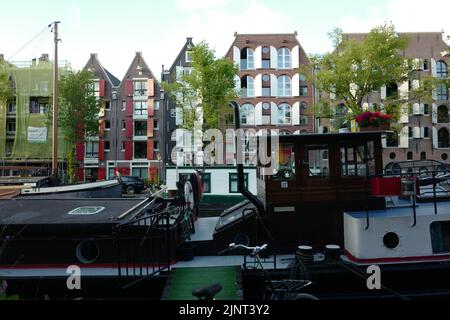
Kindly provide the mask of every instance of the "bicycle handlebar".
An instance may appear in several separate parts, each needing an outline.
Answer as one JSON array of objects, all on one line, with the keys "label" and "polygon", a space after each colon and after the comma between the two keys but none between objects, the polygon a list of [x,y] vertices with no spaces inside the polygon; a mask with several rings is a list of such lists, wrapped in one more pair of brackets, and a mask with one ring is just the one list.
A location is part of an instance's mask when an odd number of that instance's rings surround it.
[{"label": "bicycle handlebar", "polygon": [[263,246],[250,247],[243,245],[236,245],[235,243],[231,243],[229,246],[230,251],[231,250],[240,249],[244,249],[250,251],[252,251],[251,255],[256,255],[265,250],[269,247],[268,246],[267,244],[261,245]]}]

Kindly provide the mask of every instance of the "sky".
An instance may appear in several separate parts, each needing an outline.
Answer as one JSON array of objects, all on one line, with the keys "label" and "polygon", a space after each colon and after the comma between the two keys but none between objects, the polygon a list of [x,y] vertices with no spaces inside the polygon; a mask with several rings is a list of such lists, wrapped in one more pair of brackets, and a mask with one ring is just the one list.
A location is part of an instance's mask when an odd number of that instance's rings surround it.
[{"label": "sky", "polygon": [[[193,37],[194,42],[207,41],[216,52],[217,56],[224,56],[234,40],[234,33],[289,33],[298,32],[298,38],[305,51],[310,54],[325,53],[333,48],[327,33],[339,26],[346,32],[368,32],[372,28],[385,22],[393,22],[398,32],[439,31],[450,33],[450,0],[358,0],[322,1],[289,0],[175,0],[163,1],[141,0],[116,1],[106,0],[71,0],[33,1],[23,0],[3,2],[0,17],[0,52],[12,61],[26,61],[45,53],[52,53],[52,35],[46,26],[54,20],[61,20],[60,31],[60,60],[68,60],[76,70],[84,67],[91,53],[97,53],[103,66],[121,80],[137,51],[141,51],[154,74],[159,77],[163,63],[168,69],[183,46],[187,37]],[[19,51],[30,40],[29,44]],[[36,37],[41,30],[45,30]]]}]

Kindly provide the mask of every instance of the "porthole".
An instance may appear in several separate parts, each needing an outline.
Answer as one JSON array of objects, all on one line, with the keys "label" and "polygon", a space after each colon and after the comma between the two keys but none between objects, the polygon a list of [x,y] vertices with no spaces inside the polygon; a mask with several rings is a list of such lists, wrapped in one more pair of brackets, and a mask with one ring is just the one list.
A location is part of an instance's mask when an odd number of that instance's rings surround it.
[{"label": "porthole", "polygon": [[385,235],[383,238],[383,243],[386,248],[390,249],[394,249],[398,247],[400,242],[399,236],[395,233],[394,232],[390,232],[386,234]]},{"label": "porthole", "polygon": [[392,154],[391,152],[389,156],[390,158],[392,160],[396,159],[396,153],[392,152]]},{"label": "porthole", "polygon": [[98,258],[100,253],[100,249],[98,245],[95,241],[86,240],[81,242],[77,245],[76,252],[76,256],[79,261],[84,264],[90,264],[95,262]]}]

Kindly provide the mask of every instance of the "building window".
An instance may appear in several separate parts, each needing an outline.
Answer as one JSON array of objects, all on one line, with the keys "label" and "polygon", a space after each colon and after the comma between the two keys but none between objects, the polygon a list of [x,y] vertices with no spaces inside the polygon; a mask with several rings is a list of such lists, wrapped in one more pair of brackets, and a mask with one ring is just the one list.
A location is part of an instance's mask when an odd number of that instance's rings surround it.
[{"label": "building window", "polygon": [[249,104],[244,104],[241,108],[241,124],[244,125],[250,125],[254,126],[255,124],[255,111],[253,105]]},{"label": "building window", "polygon": [[146,102],[139,101],[135,101],[137,102],[134,102],[134,114],[137,115],[147,115],[148,113],[148,107]]},{"label": "building window", "polygon": [[421,160],[427,160],[427,156],[426,152],[421,152],[421,157],[420,155]]},{"label": "building window", "polygon": [[7,122],[6,127],[6,133],[9,135],[14,135],[16,130],[16,123],[14,122]]},{"label": "building window", "polygon": [[105,141],[104,144],[105,151],[110,151],[110,141]]},{"label": "building window", "polygon": [[15,102],[11,101],[8,101],[7,106],[7,112],[8,114],[12,114],[16,113],[16,106]]},{"label": "building window", "polygon": [[270,75],[266,74],[265,73],[262,77],[263,82],[262,83],[262,96],[265,97],[270,97],[271,95],[271,79]]},{"label": "building window", "polygon": [[123,141],[121,143],[121,152],[125,152],[126,148],[126,143],[127,142]]},{"label": "building window", "polygon": [[137,159],[146,159],[147,157],[147,141],[143,142],[135,142],[134,145],[134,158]]},{"label": "building window", "polygon": [[424,59],[423,62],[423,69],[424,71],[428,71],[429,69],[429,63],[428,59]]},{"label": "building window", "polygon": [[254,84],[254,78],[250,76],[244,76],[241,80],[241,98],[250,97],[255,97]]},{"label": "building window", "polygon": [[110,129],[111,131],[111,124],[110,120],[105,120],[105,130],[109,131]]},{"label": "building window", "polygon": [[49,99],[47,98],[43,98],[31,97],[30,100],[29,108],[29,112],[32,114],[39,114],[43,115],[48,113],[49,111]]},{"label": "building window", "polygon": [[86,158],[98,158],[99,152],[99,143],[97,142],[87,142],[86,145],[86,155],[85,153]]},{"label": "building window", "polygon": [[413,160],[413,153],[412,152],[408,152],[407,155],[407,160]]},{"label": "building window", "polygon": [[395,160],[396,158],[396,153],[390,153],[389,157],[391,160]]},{"label": "building window", "polygon": [[[238,188],[238,177],[236,173],[230,173],[229,176],[229,193],[239,193]],[[245,173],[244,176],[244,183],[246,188],[248,188],[248,173]]]},{"label": "building window", "polygon": [[429,115],[429,104],[424,104],[424,115]]},{"label": "building window", "polygon": [[135,121],[134,124],[134,136],[143,137],[143,136],[147,136],[147,121]]},{"label": "building window", "polygon": [[430,132],[429,128],[427,127],[422,128],[424,129],[424,138],[429,138],[430,136],[429,132]]},{"label": "building window", "polygon": [[440,78],[447,78],[448,76],[448,68],[446,63],[442,61],[438,61],[436,64],[437,77]]},{"label": "building window", "polygon": [[448,107],[443,105],[438,107],[438,123],[442,123],[446,124],[449,123],[449,114]]},{"label": "building window", "polygon": [[105,110],[111,110],[111,106],[110,101],[105,101]]},{"label": "building window", "polygon": [[121,110],[124,111],[126,111],[126,101],[124,100],[122,100],[122,106]]},{"label": "building window", "polygon": [[193,62],[192,55],[192,51],[186,51],[186,59],[185,59],[187,63],[189,63]]},{"label": "building window", "polygon": [[279,125],[290,125],[292,124],[291,107],[287,104],[280,104],[277,109],[277,113],[276,124]]},{"label": "building window", "polygon": [[291,81],[290,77],[286,76],[282,76],[278,77],[278,96],[281,97],[290,97],[292,96],[292,92]]},{"label": "building window", "polygon": [[441,222],[436,222],[432,223],[430,229],[432,242],[433,254],[438,254],[443,253],[450,252],[450,222],[446,221]]},{"label": "building window", "polygon": [[291,53],[289,49],[287,48],[282,48],[278,49],[278,68],[281,69],[290,69],[292,65],[291,60]]},{"label": "building window", "polygon": [[387,147],[390,147],[397,148],[399,144],[399,137],[397,133],[393,132],[389,132],[388,131],[386,140],[387,144]]},{"label": "building window", "polygon": [[308,124],[308,117],[303,115],[301,116],[300,117],[300,125],[303,126],[307,126]]},{"label": "building window", "polygon": [[154,141],[154,151],[159,151],[159,141]]},{"label": "building window", "polygon": [[448,159],[448,155],[445,153],[444,152],[441,156],[441,158],[443,161],[447,161]]},{"label": "building window", "polygon": [[159,121],[155,119],[154,122],[154,130],[160,130],[160,128]]},{"label": "building window", "polygon": [[121,120],[121,130],[124,131],[126,130],[126,121],[125,120]]},{"label": "building window", "polygon": [[450,140],[449,131],[445,128],[441,128],[438,132],[438,148],[450,148]]},{"label": "building window", "polygon": [[241,70],[255,69],[254,68],[254,50],[250,48],[243,48],[245,49],[241,50]]},{"label": "building window", "polygon": [[134,81],[134,96],[147,96],[147,81]]},{"label": "building window", "polygon": [[145,180],[148,179],[149,175],[149,171],[148,167],[137,167],[133,168],[132,169],[132,176],[137,177],[138,177]]},{"label": "building window", "polygon": [[202,173],[201,176],[202,185],[203,189],[203,193],[207,194],[210,193],[211,193],[211,174],[209,173]]},{"label": "building window", "polygon": [[437,87],[437,100],[448,100],[448,89],[446,85],[444,84],[439,84]]},{"label": "building window", "polygon": [[308,95],[308,87],[306,86],[300,86],[299,91],[300,96],[305,97],[309,96]]},{"label": "building window", "polygon": [[155,101],[154,104],[154,110],[156,111],[160,109],[160,101]]}]

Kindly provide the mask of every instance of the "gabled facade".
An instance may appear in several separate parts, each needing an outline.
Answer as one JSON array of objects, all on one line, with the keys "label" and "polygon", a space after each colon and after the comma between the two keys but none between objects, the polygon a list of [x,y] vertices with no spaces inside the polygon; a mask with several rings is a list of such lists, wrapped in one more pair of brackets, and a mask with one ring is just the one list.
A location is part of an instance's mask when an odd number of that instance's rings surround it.
[{"label": "gabled facade", "polygon": [[116,159],[118,155],[118,142],[117,129],[119,124],[117,123],[118,109],[118,90],[120,85],[120,81],[106,69],[102,65],[99,60],[97,55],[92,53],[84,69],[91,71],[94,75],[94,90],[96,98],[102,101],[102,108],[99,117],[99,133],[98,137],[86,137],[86,142],[78,143],[76,147],[76,159],[80,165],[77,172],[77,177],[79,181],[88,180],[103,180],[107,178],[107,162]]},{"label": "gabled facade", "polygon": [[[176,129],[181,127],[183,123],[182,112],[177,106],[175,102],[167,95],[165,95],[164,106],[164,134],[165,148],[162,156],[163,158],[164,167],[174,165],[171,154],[177,143],[171,138],[176,136]],[[188,37],[183,47],[169,69],[165,70],[163,66],[163,72],[161,76],[162,81],[172,84],[184,74],[190,73],[192,69],[191,61],[190,50],[194,45],[192,38]]]},{"label": "gabled facade", "polygon": [[312,107],[313,101],[312,85],[307,80],[305,76],[299,73],[299,67],[308,66],[310,62],[304,50],[297,39],[297,33],[287,34],[236,34],[234,41],[227,53],[226,57],[233,61],[239,68],[239,72],[235,79],[236,87],[240,94],[238,101],[241,106],[241,124],[243,128],[270,129],[279,129],[281,134],[304,133],[314,132],[314,124],[313,117],[308,109]]},{"label": "gabled facade", "polygon": [[160,108],[160,85],[145,61],[141,52],[137,52],[118,89],[118,107],[120,111],[117,114],[117,121],[119,130],[117,130],[119,152],[114,162],[108,162],[109,177],[119,172],[123,175],[131,175],[154,181],[159,179],[159,173],[162,169],[162,163],[160,151],[162,147],[162,136],[160,132],[162,118]]}]

